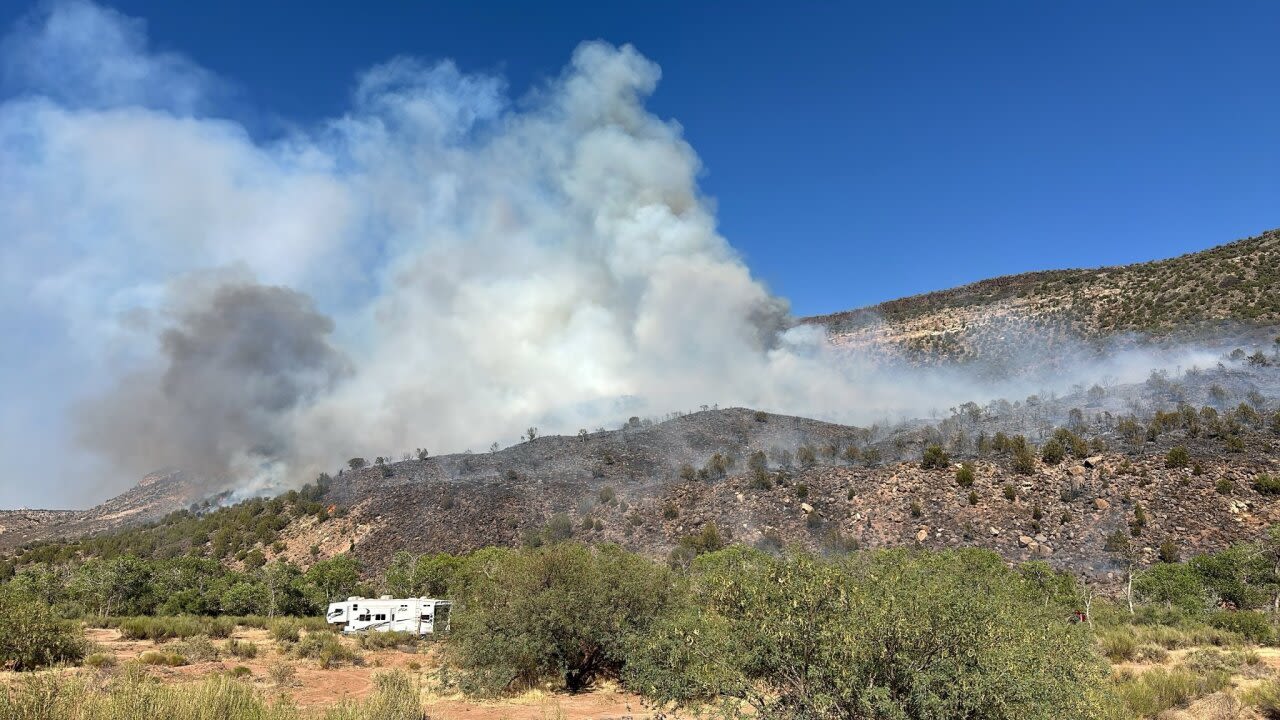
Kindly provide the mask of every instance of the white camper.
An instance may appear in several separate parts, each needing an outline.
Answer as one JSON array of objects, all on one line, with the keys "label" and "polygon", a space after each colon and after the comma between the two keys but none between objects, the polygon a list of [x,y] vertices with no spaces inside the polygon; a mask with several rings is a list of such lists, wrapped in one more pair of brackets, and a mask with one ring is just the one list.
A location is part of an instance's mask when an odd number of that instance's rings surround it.
[{"label": "white camper", "polygon": [[346,601],[330,603],[326,618],[328,623],[338,625],[344,634],[368,631],[400,631],[423,635],[448,632],[450,601],[422,597],[402,599],[383,596],[377,599],[357,597],[350,597]]}]

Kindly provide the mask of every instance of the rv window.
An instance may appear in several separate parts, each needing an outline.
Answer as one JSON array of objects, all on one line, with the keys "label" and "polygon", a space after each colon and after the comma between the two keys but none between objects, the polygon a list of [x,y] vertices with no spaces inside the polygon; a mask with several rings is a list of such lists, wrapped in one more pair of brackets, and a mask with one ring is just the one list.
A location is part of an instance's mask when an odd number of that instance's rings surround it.
[{"label": "rv window", "polygon": [[353,603],[351,607],[353,611],[358,609],[358,607],[359,607],[357,603]]},{"label": "rv window", "polygon": [[375,616],[375,620],[382,621],[386,620],[386,615],[384,614],[378,614]]},{"label": "rv window", "polygon": [[366,622],[370,620],[370,614],[366,611],[365,613],[357,617],[357,620],[360,621]]}]

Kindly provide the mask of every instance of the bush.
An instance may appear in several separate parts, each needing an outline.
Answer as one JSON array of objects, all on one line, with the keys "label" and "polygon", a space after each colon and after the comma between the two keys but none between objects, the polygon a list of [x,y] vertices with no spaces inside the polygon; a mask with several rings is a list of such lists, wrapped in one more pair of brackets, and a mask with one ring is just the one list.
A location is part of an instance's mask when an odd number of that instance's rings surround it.
[{"label": "bush", "polygon": [[946,467],[950,464],[950,460],[944,449],[939,445],[934,444],[926,446],[923,451],[921,465],[922,469],[942,469]]},{"label": "bush", "polygon": [[1254,487],[1257,492],[1268,495],[1280,494],[1280,475],[1273,475],[1266,473],[1262,473],[1257,476],[1254,481]]},{"label": "bush", "polygon": [[450,640],[445,647],[446,658],[461,674],[459,686],[470,694],[491,695],[553,682],[575,693],[589,686],[601,675],[617,674],[626,660],[623,640],[632,633],[644,633],[672,596],[674,580],[669,570],[611,545],[593,549],[572,542],[550,547],[515,551],[493,549],[471,555],[460,573]]},{"label": "bush", "polygon": [[420,641],[421,637],[415,633],[400,631],[389,631],[385,632],[365,632],[359,636],[358,643],[361,649],[368,650],[375,650],[391,648],[402,648],[412,651]]},{"label": "bush", "polygon": [[296,669],[289,663],[283,660],[273,663],[268,669],[268,674],[273,683],[278,687],[284,687],[291,684],[296,674]]},{"label": "bush", "polygon": [[1226,477],[1218,479],[1215,485],[1215,490],[1218,494],[1225,495],[1231,495],[1234,493],[1235,483]]},{"label": "bush", "polygon": [[210,662],[218,660],[220,654],[218,650],[207,636],[193,636],[187,639],[174,643],[168,650],[185,658],[190,662]]},{"label": "bush", "polygon": [[1190,462],[1190,457],[1187,448],[1181,446],[1177,446],[1169,450],[1166,455],[1165,464],[1167,468],[1175,469],[1186,468]]},{"label": "bush", "polygon": [[1139,648],[1139,643],[1132,630],[1127,627],[1114,630],[1102,631],[1098,633],[1098,639],[1099,651],[1109,660],[1116,663],[1134,660],[1137,656]]},{"label": "bush", "polygon": [[1017,492],[1013,485],[1007,484],[1003,486],[1002,493],[1005,499],[1011,502],[1017,498]]},{"label": "bush", "polygon": [[0,663],[11,670],[28,671],[59,664],[77,664],[87,652],[87,646],[80,628],[74,624],[56,617],[48,605],[5,588],[0,588]]},{"label": "bush", "polygon": [[1266,613],[1255,611],[1218,611],[1209,616],[1208,621],[1211,626],[1237,634],[1251,642],[1264,645],[1271,644],[1275,641],[1275,632]]},{"label": "bush", "polygon": [[1034,473],[1036,465],[1035,455],[1029,447],[1024,445],[1017,448],[1014,452],[1011,467],[1014,472],[1025,475],[1030,475]]},{"label": "bush", "polygon": [[236,639],[229,639],[225,645],[225,651],[230,655],[239,659],[254,659],[258,654],[258,646],[253,642]]},{"label": "bush", "polygon": [[[739,547],[699,558],[692,569],[690,601],[673,608],[651,632],[633,635],[633,649],[622,675],[626,683],[657,702],[687,706],[739,697],[752,706],[755,717],[800,719],[833,717],[1010,719],[1091,718],[1101,714],[1107,695],[1107,665],[1093,652],[1087,628],[1065,622],[1061,608],[1030,597],[1014,572],[994,553],[972,550],[925,553],[899,550],[869,553],[850,562],[830,563],[805,555],[778,558]],[[730,715],[734,704],[722,706]]]},{"label": "bush", "polygon": [[1061,442],[1056,439],[1051,439],[1042,446],[1041,457],[1044,462],[1049,465],[1056,465],[1062,462],[1065,457],[1065,449]]},{"label": "bush", "polygon": [[332,634],[308,634],[294,646],[293,655],[300,659],[313,659],[318,660],[321,667],[325,669],[329,669],[345,663],[358,664],[363,660],[359,653],[345,645],[340,638]]},{"label": "bush", "polygon": [[1280,680],[1268,679],[1255,686],[1245,689],[1242,695],[1243,701],[1248,705],[1256,708],[1263,717],[1271,720],[1280,719]]},{"label": "bush", "polygon": [[968,463],[963,463],[956,471],[956,482],[959,487],[964,488],[968,488],[972,487],[975,481],[975,472],[973,466]]},{"label": "bush", "polygon": [[85,666],[97,669],[103,669],[116,666],[117,660],[115,656],[111,654],[103,652],[96,652],[85,657],[83,663]]},{"label": "bush", "polygon": [[174,652],[160,651],[146,651],[139,656],[139,660],[142,664],[175,667],[187,665],[187,660],[183,656]]},{"label": "bush", "polygon": [[271,623],[270,628],[270,635],[272,639],[278,642],[289,643],[295,643],[299,641],[301,633],[300,623],[296,620],[292,618],[280,618]]}]

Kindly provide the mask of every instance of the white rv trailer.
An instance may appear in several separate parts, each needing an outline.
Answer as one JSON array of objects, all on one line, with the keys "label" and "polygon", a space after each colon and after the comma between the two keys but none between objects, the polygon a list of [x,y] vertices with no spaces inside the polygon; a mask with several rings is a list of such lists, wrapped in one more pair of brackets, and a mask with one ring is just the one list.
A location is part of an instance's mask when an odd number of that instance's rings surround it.
[{"label": "white rv trailer", "polygon": [[329,604],[326,618],[328,623],[338,625],[345,634],[367,631],[393,631],[410,632],[420,635],[447,632],[449,628],[449,613],[451,602],[427,597],[399,599],[388,596],[377,598],[349,597],[346,601]]}]

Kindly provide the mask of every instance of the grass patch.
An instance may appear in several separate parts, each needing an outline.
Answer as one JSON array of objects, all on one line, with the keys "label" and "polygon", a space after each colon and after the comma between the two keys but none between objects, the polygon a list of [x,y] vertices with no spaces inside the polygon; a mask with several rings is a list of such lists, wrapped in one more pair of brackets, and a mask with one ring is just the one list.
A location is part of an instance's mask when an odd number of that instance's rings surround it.
[{"label": "grass patch", "polygon": [[146,651],[138,659],[141,663],[146,665],[176,667],[187,665],[187,659],[178,653],[166,651]]},{"label": "grass patch", "polygon": [[1137,718],[1153,718],[1168,709],[1185,706],[1197,698],[1213,693],[1227,686],[1229,679],[1229,673],[1217,671],[1202,673],[1186,667],[1177,667],[1172,669],[1156,668],[1137,675],[1123,675],[1118,678],[1116,685],[1117,694],[1125,705]]},{"label": "grass patch", "polygon": [[409,675],[399,671],[374,675],[374,691],[365,702],[344,702],[321,715],[298,709],[285,700],[269,701],[248,682],[232,677],[232,673],[212,675],[200,683],[167,685],[153,681],[140,672],[125,672],[100,690],[85,678],[37,674],[0,688],[0,716],[6,720],[95,720],[99,718],[185,720],[239,719],[254,720],[302,720],[307,717],[327,720],[423,720],[426,716],[420,700],[420,689]]},{"label": "grass patch", "polygon": [[201,635],[213,638],[228,638],[233,634],[237,622],[231,617],[208,617],[186,616],[152,617],[120,617],[113,623],[121,633],[122,638],[130,640],[151,640],[158,643],[173,639],[184,639]]},{"label": "grass patch", "polygon": [[414,633],[402,631],[391,631],[387,632],[367,632],[360,635],[358,642],[361,649],[372,650],[391,648],[406,649],[410,652],[414,650],[421,640],[420,636]]}]

